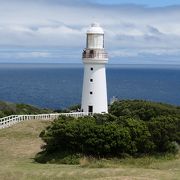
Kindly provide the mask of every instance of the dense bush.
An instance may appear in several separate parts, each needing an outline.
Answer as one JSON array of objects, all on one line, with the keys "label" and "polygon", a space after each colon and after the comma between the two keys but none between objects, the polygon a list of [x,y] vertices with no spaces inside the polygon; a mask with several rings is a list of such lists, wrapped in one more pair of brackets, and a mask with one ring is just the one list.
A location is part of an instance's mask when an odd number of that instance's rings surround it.
[{"label": "dense bush", "polygon": [[123,127],[119,128],[119,126],[115,123],[100,124],[102,125],[97,124],[95,118],[91,117],[87,117],[81,118],[76,119],[67,117],[61,117],[57,120],[55,120],[51,126],[47,128],[47,130],[42,132],[41,135],[42,139],[48,144],[44,147],[47,152],[52,152],[57,151],[61,152],[68,151],[71,153],[81,153],[91,155],[113,155],[122,153],[129,152],[130,148],[130,144],[131,138],[129,134],[128,128]]},{"label": "dense bush", "polygon": [[[178,117],[173,116],[169,115],[171,116],[162,116],[151,119],[152,120],[147,123],[149,130],[150,134],[151,133],[153,141],[155,145],[155,151],[158,152],[172,152],[176,150],[174,149],[173,148],[173,143],[175,142],[180,143],[180,116]],[[174,148],[176,148],[175,146]]]},{"label": "dense bush", "polygon": [[142,120],[147,121],[154,117],[162,116],[175,115],[180,115],[180,108],[175,106],[161,103],[156,103],[148,101],[138,100],[123,100],[121,101],[117,101],[112,104],[109,109],[109,113],[118,117],[120,116],[124,117],[128,117],[137,118]]},{"label": "dense bush", "polygon": [[91,155],[101,157],[107,157],[111,156],[115,157],[120,156],[123,154],[128,154],[133,156],[145,154],[160,153],[164,153],[168,152],[173,153],[177,153],[180,140],[180,112],[178,107],[176,107],[164,104],[141,101],[120,101],[114,103],[110,108],[110,114],[96,114],[92,117],[75,118],[62,116],[56,120],[40,134],[41,137],[45,143],[43,147],[43,152],[37,156],[38,158],[47,155],[68,153],[71,154],[76,154]]}]

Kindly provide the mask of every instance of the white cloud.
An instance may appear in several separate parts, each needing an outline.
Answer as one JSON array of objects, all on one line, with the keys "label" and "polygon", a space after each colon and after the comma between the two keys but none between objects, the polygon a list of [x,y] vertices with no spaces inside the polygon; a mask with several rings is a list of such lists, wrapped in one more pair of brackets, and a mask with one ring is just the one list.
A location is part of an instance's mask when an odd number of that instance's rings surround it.
[{"label": "white cloud", "polygon": [[24,52],[26,51],[22,52],[15,51],[13,52],[14,51],[8,52],[4,51],[2,52],[1,50],[0,55],[1,53],[1,58],[6,59],[12,58],[13,56],[19,59],[30,58],[46,58],[51,57],[51,54],[48,52],[36,51]]},{"label": "white cloud", "polygon": [[[31,47],[52,48],[61,49],[59,56],[64,50],[65,58],[67,58],[69,53],[69,58],[76,57],[77,59],[77,55],[85,46],[85,29],[91,22],[96,21],[100,22],[105,29],[106,35],[106,46],[111,57],[115,58],[124,57],[134,57],[154,55],[157,56],[180,56],[179,50],[180,48],[180,6],[173,6],[157,8],[149,8],[144,6],[130,5],[116,5],[106,6],[85,2],[87,1],[76,0],[72,1],[58,0],[33,0],[29,1],[17,0],[0,1],[1,4],[0,9],[0,47],[14,47],[19,46],[27,48]],[[37,54],[32,52],[31,57],[45,56],[54,57],[52,52],[49,54]],[[78,51],[71,53],[73,48]],[[22,57],[24,52],[20,52]],[[2,52],[0,52],[1,59],[2,57]],[[24,57],[28,56],[24,53]]]},{"label": "white cloud", "polygon": [[111,57],[136,57],[143,56],[141,57],[148,55],[146,54],[150,55],[163,56],[161,55],[165,56],[169,56],[167,57],[175,55],[176,56],[180,56],[180,49],[161,49],[145,48],[143,49],[132,49],[130,52],[129,49],[122,49],[116,50],[112,50],[111,55]]}]

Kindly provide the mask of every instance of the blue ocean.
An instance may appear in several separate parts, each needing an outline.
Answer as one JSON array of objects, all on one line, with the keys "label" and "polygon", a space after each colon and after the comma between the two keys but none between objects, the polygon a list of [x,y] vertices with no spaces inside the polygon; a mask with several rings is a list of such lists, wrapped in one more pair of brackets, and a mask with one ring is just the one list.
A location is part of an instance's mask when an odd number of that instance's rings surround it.
[{"label": "blue ocean", "polygon": [[[79,64],[0,64],[0,100],[18,103],[25,103],[44,108],[61,109],[73,105],[81,103],[81,97],[83,77],[83,66]],[[109,100],[114,96],[120,99],[141,99],[167,103],[176,105],[180,105],[180,66],[160,65],[108,65],[106,70],[107,74],[107,78],[108,100]]]}]

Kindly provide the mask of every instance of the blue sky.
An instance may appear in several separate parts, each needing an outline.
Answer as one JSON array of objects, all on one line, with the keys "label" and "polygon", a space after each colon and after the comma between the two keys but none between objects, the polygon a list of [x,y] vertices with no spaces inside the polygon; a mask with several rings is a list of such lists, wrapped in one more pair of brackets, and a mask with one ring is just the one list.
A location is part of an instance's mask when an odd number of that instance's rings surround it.
[{"label": "blue sky", "polygon": [[178,5],[180,4],[180,0],[94,0],[94,2],[97,2],[103,4],[129,4],[127,3],[131,4],[135,4],[144,5],[151,7],[158,7],[162,6],[161,7],[165,6]]},{"label": "blue sky", "polygon": [[110,59],[109,63],[128,64],[180,64],[180,0],[159,0],[153,1],[141,0],[113,0],[109,1],[105,0],[20,0],[0,0],[0,62],[7,63],[17,62],[22,63],[81,63],[81,53],[85,45],[85,36],[88,26],[95,21],[100,23],[103,27],[105,31],[105,46],[109,54]]}]

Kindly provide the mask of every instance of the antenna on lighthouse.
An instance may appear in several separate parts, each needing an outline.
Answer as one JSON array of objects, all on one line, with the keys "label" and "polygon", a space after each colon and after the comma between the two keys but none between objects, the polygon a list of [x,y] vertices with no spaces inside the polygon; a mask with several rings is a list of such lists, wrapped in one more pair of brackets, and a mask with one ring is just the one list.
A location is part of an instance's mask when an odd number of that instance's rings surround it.
[{"label": "antenna on lighthouse", "polygon": [[90,113],[108,113],[107,96],[106,74],[105,67],[105,65],[108,61],[108,56],[104,49],[104,31],[102,27],[96,22],[95,22],[91,24],[87,31],[86,46],[86,48],[84,49],[82,57],[84,65],[84,78],[83,82],[82,99],[81,107],[82,111]]}]

